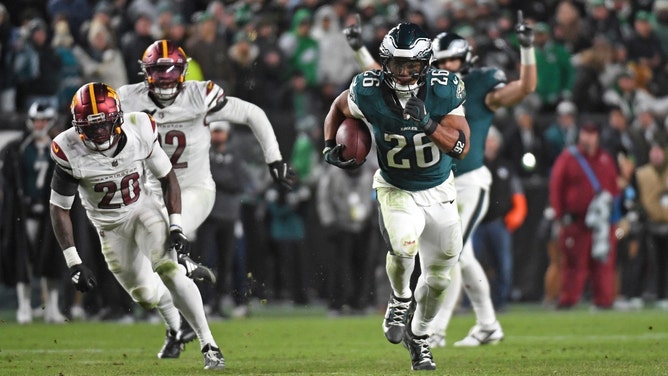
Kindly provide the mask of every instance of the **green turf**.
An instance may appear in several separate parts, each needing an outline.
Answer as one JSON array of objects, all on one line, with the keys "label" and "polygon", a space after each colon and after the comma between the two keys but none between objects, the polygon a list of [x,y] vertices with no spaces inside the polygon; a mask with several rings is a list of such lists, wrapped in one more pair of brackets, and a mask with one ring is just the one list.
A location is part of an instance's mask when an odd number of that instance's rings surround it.
[{"label": "green turf", "polygon": [[[453,348],[451,344],[464,336],[473,322],[473,316],[469,314],[455,316],[448,332],[448,347],[433,350],[439,375],[668,375],[668,312],[648,308],[638,312],[590,312],[584,308],[569,312],[544,311],[535,307],[518,306],[500,317],[507,338],[500,345],[469,349]],[[221,373],[231,375],[374,375],[411,374],[408,352],[400,345],[391,345],[382,335],[380,314],[361,317],[327,318],[323,312],[317,315],[297,312],[279,314],[261,314],[250,319],[213,322],[211,326],[226,358],[227,368]],[[60,325],[35,324],[20,326],[8,319],[0,323],[0,375],[190,375],[209,374],[216,371],[204,371],[201,356],[195,343],[189,344],[178,360],[158,360],[155,355],[162,344],[164,334],[162,326],[143,323],[127,325],[93,322],[77,322]]]}]

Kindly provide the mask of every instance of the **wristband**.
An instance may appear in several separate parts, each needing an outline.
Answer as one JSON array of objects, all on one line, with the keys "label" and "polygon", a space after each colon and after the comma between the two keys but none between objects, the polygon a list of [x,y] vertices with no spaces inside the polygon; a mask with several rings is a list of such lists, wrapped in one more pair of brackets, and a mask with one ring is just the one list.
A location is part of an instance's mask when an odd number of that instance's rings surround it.
[{"label": "wristband", "polygon": [[63,253],[67,265],[69,269],[70,268],[75,265],[82,264],[82,261],[79,256],[75,246],[71,246],[64,250],[63,249]]},{"label": "wristband", "polygon": [[521,47],[520,50],[521,64],[524,65],[535,65],[536,63],[534,48],[532,45],[532,47],[525,48],[527,47]]},{"label": "wristband", "polygon": [[426,135],[429,136],[433,134],[436,130],[438,126],[438,123],[437,123],[430,118],[429,118],[427,123],[424,127],[423,129]]},{"label": "wristband", "polygon": [[451,151],[446,154],[450,156],[453,158],[457,159],[461,159],[461,156],[464,151],[466,143],[466,137],[463,131],[462,130],[458,130],[459,135],[457,140]]},{"label": "wristband", "polygon": [[355,59],[362,69],[366,70],[370,67],[374,65],[375,61],[366,47],[362,45],[362,47],[354,52]]},{"label": "wristband", "polygon": [[181,214],[179,213],[173,213],[169,215],[170,225],[170,232],[177,229],[182,231],[182,221]]}]

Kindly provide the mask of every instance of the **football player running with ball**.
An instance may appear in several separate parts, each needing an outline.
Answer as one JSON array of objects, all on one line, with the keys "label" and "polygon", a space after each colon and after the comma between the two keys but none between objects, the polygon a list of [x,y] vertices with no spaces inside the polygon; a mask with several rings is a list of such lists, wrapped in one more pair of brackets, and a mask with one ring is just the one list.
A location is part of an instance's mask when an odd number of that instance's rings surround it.
[{"label": "football player running with ball", "polygon": [[[392,343],[402,343],[409,349],[413,370],[432,370],[436,368],[428,342],[431,322],[437,313],[449,283],[449,273],[457,263],[462,247],[462,235],[460,219],[455,203],[456,193],[452,171],[453,159],[462,159],[469,151],[469,128],[462,105],[466,96],[463,83],[455,74],[444,70],[430,69],[430,63],[433,57],[431,40],[416,24],[401,23],[388,32],[380,46],[382,69],[366,71],[354,77],[349,89],[340,94],[334,101],[324,122],[325,148],[323,152],[328,163],[344,168],[355,168],[355,162],[341,160],[339,152],[343,146],[336,145],[335,137],[339,124],[347,117],[360,118],[372,126],[380,169],[375,173],[373,187],[377,192],[381,218],[380,230],[389,249],[386,259],[386,269],[392,290],[382,327],[386,337]],[[410,279],[418,253],[422,272],[413,295],[410,286]]]},{"label": "football player running with ball", "polygon": [[[158,354],[158,358],[177,358],[183,346],[176,336],[181,321],[179,311],[192,324],[199,339],[206,369],[224,369],[225,362],[208,326],[200,293],[193,280],[188,278],[183,269],[178,267],[175,249],[187,248],[188,242],[180,230],[182,204],[179,185],[169,158],[158,144],[157,125],[150,115],[137,112],[122,113],[120,100],[114,89],[102,83],[90,83],[81,87],[74,95],[71,106],[73,127],[59,134],[51,143],[51,155],[56,165],[51,185],[50,212],[55,235],[61,247],[75,287],[84,293],[96,287],[95,276],[82,262],[75,247],[70,211],[77,190],[89,219],[97,230],[103,254],[110,271],[135,302],[147,309],[156,308],[168,326],[165,344]],[[149,194],[145,182],[146,167],[161,183],[166,210]]]},{"label": "football player running with ball", "polygon": [[[508,83],[505,73],[497,68],[489,67],[474,67],[475,56],[467,40],[454,33],[441,33],[433,39],[434,58],[432,67],[455,72],[465,83],[467,94],[466,105],[466,117],[471,129],[470,152],[466,158],[457,162],[455,171],[458,205],[464,233],[464,246],[458,267],[452,272],[452,282],[439,313],[433,322],[433,333],[430,338],[431,347],[445,347],[445,333],[463,285],[476,315],[476,323],[465,338],[455,343],[455,346],[471,347],[497,343],[503,339],[504,334],[496,316],[490,295],[489,282],[482,267],[475,257],[470,237],[487,212],[492,175],[484,165],[484,153],[485,141],[496,110],[502,107],[512,107],[536,89],[537,75],[533,44],[533,30],[523,20],[522,12],[518,10],[518,18],[515,29],[520,47],[521,66],[519,79]],[[354,50],[357,61],[365,70],[379,67],[362,43],[360,37],[360,27],[359,22],[344,29],[349,43]]]}]

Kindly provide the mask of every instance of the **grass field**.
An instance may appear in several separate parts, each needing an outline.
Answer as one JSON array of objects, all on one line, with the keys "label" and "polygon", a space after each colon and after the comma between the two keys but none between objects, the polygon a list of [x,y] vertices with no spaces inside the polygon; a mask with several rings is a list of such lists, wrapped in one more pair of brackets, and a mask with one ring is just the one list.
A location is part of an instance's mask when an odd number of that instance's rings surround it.
[{"label": "grass field", "polygon": [[[668,312],[648,308],[637,312],[591,312],[585,308],[567,312],[543,310],[536,306],[519,305],[500,317],[506,337],[500,345],[465,349],[451,347],[451,343],[462,338],[473,323],[473,314],[455,315],[448,332],[448,347],[432,350],[437,367],[437,375],[668,375]],[[225,356],[227,367],[221,374],[234,375],[394,375],[411,374],[409,354],[401,345],[391,345],[382,335],[380,314],[359,317],[327,318],[324,312],[296,312],[260,313],[249,319],[212,322],[211,328]],[[59,325],[35,324],[20,326],[9,319],[0,322],[0,376],[27,375],[201,375],[217,371],[205,371],[197,343],[190,343],[179,359],[160,360],[155,357],[164,339],[163,326],[143,322],[129,325],[95,322],[76,322]]]}]

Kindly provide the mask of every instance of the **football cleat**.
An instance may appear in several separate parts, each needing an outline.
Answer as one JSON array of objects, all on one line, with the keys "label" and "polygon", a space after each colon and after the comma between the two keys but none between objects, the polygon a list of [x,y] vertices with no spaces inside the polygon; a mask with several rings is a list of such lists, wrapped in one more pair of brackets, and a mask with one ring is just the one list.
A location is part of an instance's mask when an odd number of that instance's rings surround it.
[{"label": "football cleat", "polygon": [[404,299],[397,298],[392,294],[388,302],[387,308],[383,323],[383,331],[388,341],[394,344],[401,343],[404,336],[406,325],[408,321],[413,302],[412,298]]},{"label": "football cleat", "polygon": [[183,344],[188,343],[197,338],[197,335],[192,327],[185,318],[181,317],[181,326],[177,336],[179,341]]},{"label": "football cleat", "polygon": [[464,339],[454,343],[454,347],[475,347],[488,344],[497,344],[505,337],[498,321],[496,321],[492,324],[487,326],[483,326],[479,324],[474,325]]},{"label": "football cleat", "polygon": [[213,284],[216,282],[216,277],[212,270],[202,264],[198,263],[193,260],[186,254],[178,254],[178,263],[184,266],[186,271],[186,275],[190,278],[196,281],[203,282],[207,282]]},{"label": "football cleat", "polygon": [[429,340],[428,340],[430,348],[441,348],[446,346],[446,339],[445,335],[441,334],[437,334],[435,333],[431,335],[430,334]]},{"label": "football cleat", "polygon": [[402,344],[408,349],[411,356],[412,364],[412,370],[436,370],[436,365],[433,360],[433,357],[429,345],[429,335],[417,336],[412,333],[409,323],[403,337]]},{"label": "football cleat", "polygon": [[207,343],[201,351],[203,355],[205,364],[204,369],[208,370],[213,369],[219,369],[221,370],[225,368],[225,362],[222,354],[219,348],[213,346]]},{"label": "football cleat", "polygon": [[177,336],[177,332],[174,330],[167,329],[165,341],[163,346],[157,355],[161,359],[171,359],[179,357],[180,353],[183,349],[183,344],[178,340]]}]

